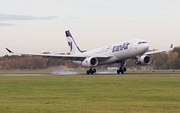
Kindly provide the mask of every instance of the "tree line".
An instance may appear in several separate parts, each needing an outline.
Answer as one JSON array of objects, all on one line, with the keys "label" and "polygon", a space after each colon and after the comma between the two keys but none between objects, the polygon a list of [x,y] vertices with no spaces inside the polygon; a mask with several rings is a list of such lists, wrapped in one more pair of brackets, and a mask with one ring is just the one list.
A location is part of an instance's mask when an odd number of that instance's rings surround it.
[{"label": "tree line", "polygon": [[[22,55],[20,56],[16,55],[12,55],[10,56],[7,55],[0,57],[0,69],[46,69],[50,67],[57,66],[65,66],[69,68],[75,68],[79,67],[70,61],[55,59],[49,59],[38,56],[28,56]],[[180,47],[176,47],[172,50],[174,51],[160,53],[154,54],[150,56],[154,59],[150,65],[153,69],[180,69]],[[137,67],[134,62],[136,62],[133,60],[128,60],[126,66],[128,68]],[[119,64],[114,65],[119,67]]]},{"label": "tree line", "polygon": [[30,56],[20,55],[22,56],[16,55],[14,55],[10,56],[6,55],[2,57],[0,57],[0,69],[46,69],[50,67],[60,65],[68,67],[73,67],[71,68],[75,67],[75,64],[73,64],[69,61],[62,60],[60,61],[57,59],[49,59],[38,56]]},{"label": "tree line", "polygon": [[[180,69],[180,47],[175,47],[172,51],[168,52],[165,52],[153,54],[151,55],[152,59],[152,63],[147,66],[153,67],[151,68],[154,69]],[[129,60],[127,63],[127,67],[131,68],[134,67],[141,67],[136,65],[135,66],[134,61],[130,60]]]}]

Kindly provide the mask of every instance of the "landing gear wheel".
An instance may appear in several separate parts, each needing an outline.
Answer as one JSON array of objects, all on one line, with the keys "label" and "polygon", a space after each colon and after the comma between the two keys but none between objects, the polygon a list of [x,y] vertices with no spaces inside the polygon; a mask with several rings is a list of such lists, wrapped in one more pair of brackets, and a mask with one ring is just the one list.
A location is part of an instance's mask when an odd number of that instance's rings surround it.
[{"label": "landing gear wheel", "polygon": [[86,73],[88,76],[90,72],[89,71],[88,69]]},{"label": "landing gear wheel", "polygon": [[126,67],[125,66],[126,62],[124,61],[123,60],[120,64],[120,67],[118,71],[117,69],[117,74],[121,74],[119,73],[124,74],[125,71],[126,73]]},{"label": "landing gear wheel", "polygon": [[123,71],[126,72],[126,67],[125,68],[124,66]]},{"label": "landing gear wheel", "polygon": [[93,72],[96,73],[96,69],[94,67]]},{"label": "landing gear wheel", "polygon": [[94,74],[93,70],[92,72],[91,70],[91,74]]},{"label": "landing gear wheel", "polygon": [[90,74],[94,74],[93,69],[91,67],[89,70]]},{"label": "landing gear wheel", "polygon": [[90,75],[88,74],[92,74],[96,73],[96,69],[94,68],[92,69],[91,67],[89,70],[87,70],[86,74]]},{"label": "landing gear wheel", "polygon": [[121,74],[124,74],[124,71],[122,69]]},{"label": "landing gear wheel", "polygon": [[117,74],[121,74],[119,73],[124,74],[124,71],[122,70],[117,70]]},{"label": "landing gear wheel", "polygon": [[120,70],[117,70],[117,74],[120,74]]},{"label": "landing gear wheel", "polygon": [[121,66],[119,70],[117,70],[117,74],[121,74],[119,73],[124,74],[125,70],[126,72],[126,67],[124,67],[122,68]]}]

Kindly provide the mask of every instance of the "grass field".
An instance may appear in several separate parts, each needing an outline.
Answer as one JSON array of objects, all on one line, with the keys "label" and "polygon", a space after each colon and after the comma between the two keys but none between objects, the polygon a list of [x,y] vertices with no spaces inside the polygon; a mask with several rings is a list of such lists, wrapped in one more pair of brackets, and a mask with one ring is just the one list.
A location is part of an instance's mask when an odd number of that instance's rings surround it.
[{"label": "grass field", "polygon": [[135,74],[133,73],[142,74],[180,74],[180,70],[126,70],[128,71],[124,73],[128,73]]},{"label": "grass field", "polygon": [[51,74],[52,70],[0,70],[0,74]]},{"label": "grass field", "polygon": [[65,113],[69,112],[70,113],[118,113],[120,112],[127,113],[131,112],[136,113],[150,113],[154,112],[159,113],[180,113],[180,77],[176,76],[152,76],[135,76],[137,77],[129,76],[0,76],[0,113],[30,113],[34,112],[43,113],[57,113],[61,112]]}]

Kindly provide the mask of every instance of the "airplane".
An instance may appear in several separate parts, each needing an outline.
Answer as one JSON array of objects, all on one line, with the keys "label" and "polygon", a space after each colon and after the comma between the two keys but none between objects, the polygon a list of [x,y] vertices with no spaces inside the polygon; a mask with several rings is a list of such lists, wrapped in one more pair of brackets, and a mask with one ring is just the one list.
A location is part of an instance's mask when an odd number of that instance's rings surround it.
[{"label": "airplane", "polygon": [[78,64],[84,67],[88,67],[89,68],[86,72],[86,74],[92,74],[96,73],[96,69],[95,67],[102,65],[112,64],[115,63],[119,63],[120,65],[119,69],[117,70],[117,74],[124,74],[125,71],[126,73],[126,66],[125,66],[127,58],[128,59],[135,59],[135,64],[138,65],[147,65],[151,63],[152,61],[152,59],[150,55],[153,54],[163,52],[170,51],[173,49],[173,45],[171,44],[170,48],[169,48],[162,50],[147,52],[149,48],[149,47],[148,43],[144,40],[140,39],[134,39],[121,42],[102,47],[95,49],[87,51],[82,51],[77,45],[69,30],[65,31],[65,32],[68,43],[70,54],[68,55],[49,54],[45,54],[29,53],[14,52],[7,48],[6,49],[9,53],[25,55],[37,56],[41,56],[51,58],[56,58],[66,60],[70,60],[74,63]]}]

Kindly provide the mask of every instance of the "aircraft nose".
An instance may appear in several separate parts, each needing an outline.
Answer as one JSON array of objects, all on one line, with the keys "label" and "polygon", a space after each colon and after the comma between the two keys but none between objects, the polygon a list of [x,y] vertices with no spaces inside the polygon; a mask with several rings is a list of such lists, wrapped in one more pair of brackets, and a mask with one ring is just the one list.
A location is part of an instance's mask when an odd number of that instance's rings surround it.
[{"label": "aircraft nose", "polygon": [[149,49],[149,45],[147,44],[143,45],[146,47],[143,48],[146,48],[147,51]]},{"label": "aircraft nose", "polygon": [[140,50],[144,52],[148,51],[149,47],[149,45],[147,44],[143,44],[139,46],[138,50]]}]

